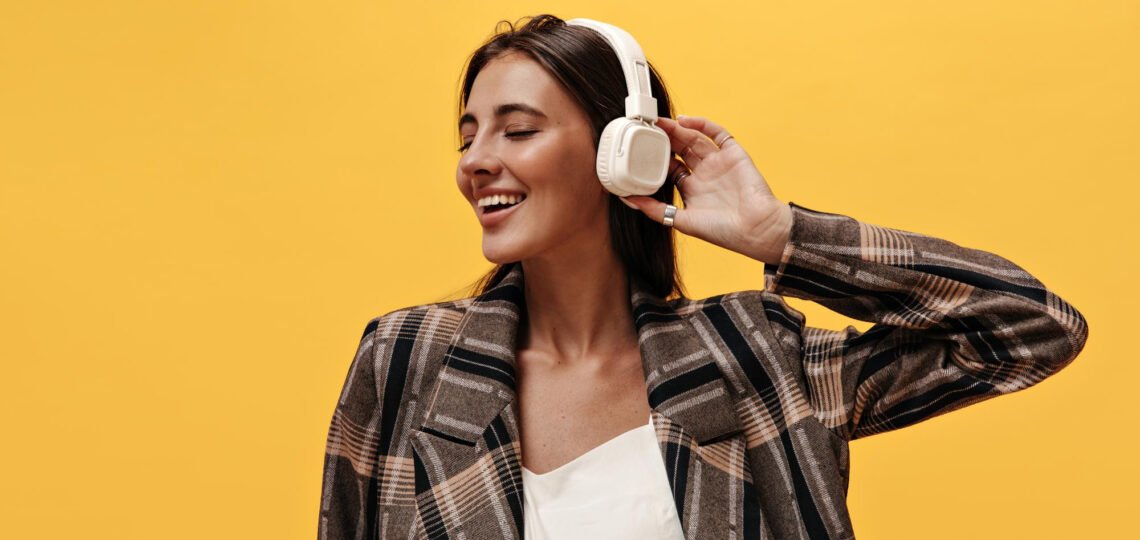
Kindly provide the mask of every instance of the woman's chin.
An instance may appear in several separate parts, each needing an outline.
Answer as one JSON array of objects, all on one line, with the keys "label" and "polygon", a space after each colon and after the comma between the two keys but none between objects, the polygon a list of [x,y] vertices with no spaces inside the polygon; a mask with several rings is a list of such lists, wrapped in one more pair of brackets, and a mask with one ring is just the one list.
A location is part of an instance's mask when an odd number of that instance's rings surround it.
[{"label": "woman's chin", "polygon": [[483,248],[483,255],[488,261],[494,264],[506,264],[520,260],[521,258],[519,250],[508,246],[490,245],[485,242]]}]

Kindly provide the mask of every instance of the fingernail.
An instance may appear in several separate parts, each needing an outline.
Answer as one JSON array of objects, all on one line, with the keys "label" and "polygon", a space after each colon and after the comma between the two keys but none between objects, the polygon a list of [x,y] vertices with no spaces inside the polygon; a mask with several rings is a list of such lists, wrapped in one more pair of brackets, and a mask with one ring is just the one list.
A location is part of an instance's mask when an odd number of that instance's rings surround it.
[{"label": "fingernail", "polygon": [[623,197],[619,197],[622,203],[623,203],[631,208],[635,209],[640,211],[639,207],[634,204]]},{"label": "fingernail", "polygon": [[688,116],[684,115],[678,115],[677,118],[678,121],[689,118]]}]

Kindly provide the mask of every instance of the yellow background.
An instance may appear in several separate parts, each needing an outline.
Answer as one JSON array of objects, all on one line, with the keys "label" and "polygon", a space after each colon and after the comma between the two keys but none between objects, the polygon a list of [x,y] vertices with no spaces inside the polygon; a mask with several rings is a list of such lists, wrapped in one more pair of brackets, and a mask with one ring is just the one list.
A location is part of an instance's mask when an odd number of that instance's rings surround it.
[{"label": "yellow background", "polygon": [[[1136,2],[833,2],[494,2],[226,2],[4,2],[0,15],[0,411],[6,435],[0,459],[0,513],[7,538],[314,538],[316,531],[322,455],[332,409],[366,320],[399,307],[453,298],[490,266],[481,256],[479,225],[454,186],[456,98],[463,60],[493,31],[496,21],[544,12],[601,19],[629,29],[664,76],[679,113],[710,117],[735,133],[782,200],[991,251],[1018,263],[1083,312],[1092,328],[1086,350],[1072,366],[1036,387],[854,444],[849,506],[860,538],[1094,538],[1126,534],[1137,504],[1137,362],[1128,341],[1135,327],[1140,18]],[[693,297],[762,287],[762,263],[686,238],[681,266]],[[808,301],[792,300],[814,326],[840,328],[851,321]]]}]

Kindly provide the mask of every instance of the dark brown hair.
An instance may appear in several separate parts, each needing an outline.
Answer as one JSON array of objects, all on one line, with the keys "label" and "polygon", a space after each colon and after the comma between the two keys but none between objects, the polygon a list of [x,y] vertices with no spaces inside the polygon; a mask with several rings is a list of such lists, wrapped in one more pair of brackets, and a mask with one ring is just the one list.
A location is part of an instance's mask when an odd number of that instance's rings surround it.
[{"label": "dark brown hair", "polygon": [[[504,19],[496,23],[496,32],[469,57],[463,79],[458,114],[463,114],[476,76],[490,61],[512,52],[520,52],[534,60],[556,79],[586,112],[594,129],[594,146],[596,150],[604,127],[612,120],[624,116],[628,89],[620,61],[607,40],[591,28],[568,25],[555,15],[543,14],[530,17],[520,28]],[[674,231],[650,219],[640,211],[628,207],[610,193],[608,215],[612,245],[631,279],[638,279],[653,293],[663,298],[687,297],[677,267]],[[673,118],[671,102],[662,80],[650,62],[650,89],[657,102],[659,116]],[[471,295],[478,295],[495,285],[520,262],[497,265],[472,286]],[[674,204],[673,176],[682,169],[678,167],[652,197],[659,201]],[[680,162],[675,153],[673,159]]]}]

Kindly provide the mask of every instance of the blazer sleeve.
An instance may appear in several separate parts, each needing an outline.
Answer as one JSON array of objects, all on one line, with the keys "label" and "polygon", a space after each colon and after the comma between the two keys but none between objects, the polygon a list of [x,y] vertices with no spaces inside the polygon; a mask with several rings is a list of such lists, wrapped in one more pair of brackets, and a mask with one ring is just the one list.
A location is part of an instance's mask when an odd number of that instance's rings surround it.
[{"label": "blazer sleeve", "polygon": [[377,538],[378,448],[381,409],[374,377],[378,336],[379,316],[367,323],[350,366],[331,420],[324,457],[318,533],[318,540]]},{"label": "blazer sleeve", "polygon": [[765,291],[814,301],[848,317],[876,323],[863,333],[850,326],[841,331],[804,326],[804,316],[779,299],[773,329],[800,349],[806,383],[815,414],[824,425],[846,440],[900,428],[977,402],[1032,386],[1071,363],[1082,349],[1087,338],[1087,323],[1081,313],[1020,267],[1000,256],[921,234],[869,224],[847,216],[813,210],[793,203],[793,227],[779,265],[764,264]]}]

